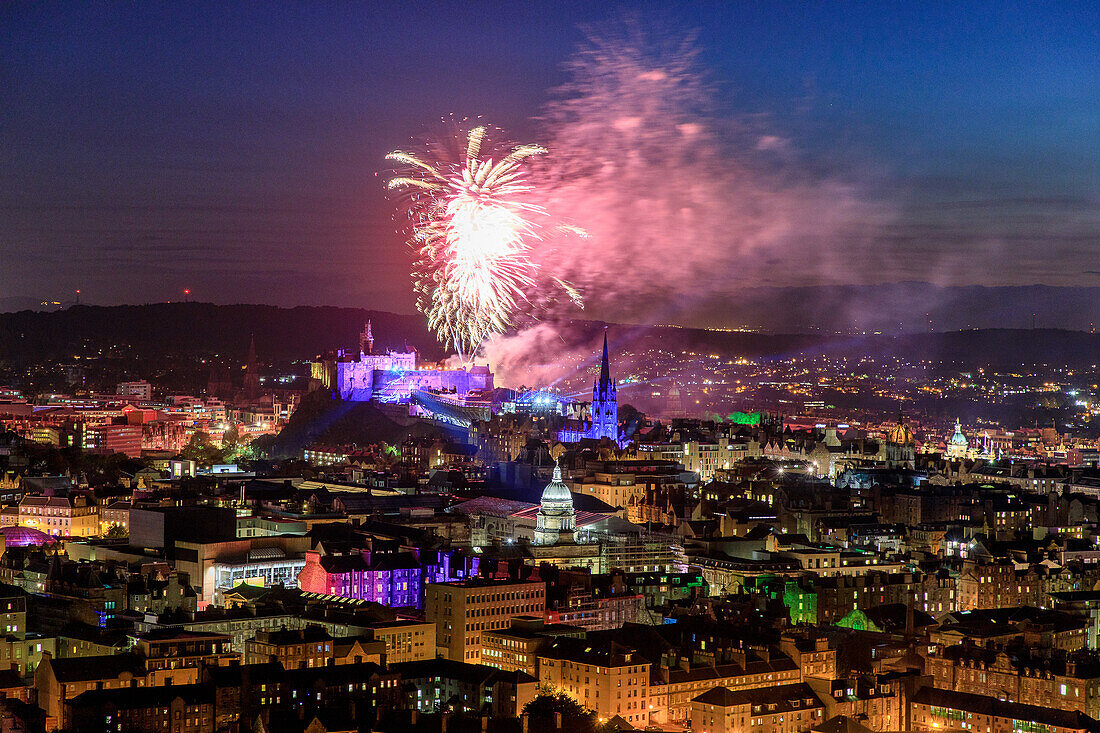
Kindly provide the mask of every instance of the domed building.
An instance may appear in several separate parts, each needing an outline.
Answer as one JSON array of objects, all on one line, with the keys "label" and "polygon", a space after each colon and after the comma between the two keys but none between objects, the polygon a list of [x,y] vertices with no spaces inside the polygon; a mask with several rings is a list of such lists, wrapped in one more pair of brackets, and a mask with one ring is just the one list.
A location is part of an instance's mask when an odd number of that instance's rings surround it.
[{"label": "domed building", "polygon": [[898,446],[913,445],[915,441],[913,430],[911,426],[905,421],[900,416],[897,425],[889,429],[887,433],[888,442]]},{"label": "domed building", "polygon": [[949,458],[967,458],[969,451],[969,443],[962,431],[960,422],[957,418],[954,433],[947,445],[946,453]]},{"label": "domed building", "polygon": [[32,527],[18,526],[0,527],[0,538],[2,538],[4,547],[25,547],[32,546],[36,547],[56,543],[58,539]]},{"label": "domed building", "polygon": [[572,493],[562,479],[560,464],[555,464],[551,482],[546,486],[542,494],[536,518],[536,527],[534,533],[534,544],[549,545],[572,541],[576,518]]},{"label": "domed building", "polygon": [[913,428],[899,415],[897,424],[887,430],[885,443],[883,447],[883,453],[887,467],[892,468],[915,469],[915,456],[916,442]]},{"label": "domed building", "polygon": [[666,419],[681,418],[686,417],[681,391],[678,385],[673,383],[669,389],[666,396],[666,408],[663,414]]}]

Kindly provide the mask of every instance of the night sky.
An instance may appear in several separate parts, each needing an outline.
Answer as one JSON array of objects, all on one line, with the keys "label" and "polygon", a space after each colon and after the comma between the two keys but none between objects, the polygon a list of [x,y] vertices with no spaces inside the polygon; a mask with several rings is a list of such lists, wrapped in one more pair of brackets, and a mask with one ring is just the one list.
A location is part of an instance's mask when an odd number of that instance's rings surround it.
[{"label": "night sky", "polygon": [[[177,300],[190,287],[193,299],[226,303],[335,304],[411,311],[410,252],[397,237],[382,185],[383,155],[422,133],[443,115],[482,116],[522,140],[538,133],[536,117],[565,77],[562,66],[583,36],[577,25],[606,22],[606,4],[589,2],[335,3],[4,3],[0,17],[0,301],[17,297],[69,299],[78,287],[87,302],[110,304]],[[643,22],[672,33],[699,27],[702,60],[715,91],[716,117],[760,121],[795,150],[801,167],[844,180],[890,215],[875,223],[869,246],[887,254],[888,268],[839,248],[830,282],[928,280],[946,284],[1100,285],[1100,11],[1094,3],[811,3],[793,2],[643,4],[630,7]],[[812,284],[814,275],[792,269],[771,278],[774,284]]]}]

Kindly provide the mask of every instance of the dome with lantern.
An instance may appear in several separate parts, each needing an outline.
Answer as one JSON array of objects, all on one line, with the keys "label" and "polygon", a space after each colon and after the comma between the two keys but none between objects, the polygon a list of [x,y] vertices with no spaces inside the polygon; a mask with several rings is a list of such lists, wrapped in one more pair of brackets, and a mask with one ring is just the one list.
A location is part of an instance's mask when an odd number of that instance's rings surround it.
[{"label": "dome with lantern", "polygon": [[961,423],[957,420],[955,424],[955,428],[954,433],[950,440],[950,446],[960,447],[966,449],[969,444],[967,439],[961,429]]},{"label": "dome with lantern", "polygon": [[572,493],[568,487],[563,481],[560,465],[555,465],[551,482],[545,488],[541,496],[540,502],[542,509],[550,512],[573,511],[573,498]]},{"label": "dome with lantern", "polygon": [[560,465],[555,464],[551,482],[547,485],[542,494],[539,508],[536,518],[535,543],[543,545],[555,544],[561,541],[570,541],[575,527],[575,513],[572,493],[563,480]]},{"label": "dome with lantern", "polygon": [[963,458],[967,457],[969,450],[969,443],[962,430],[960,421],[956,420],[954,433],[947,444],[946,449],[947,456],[951,458]]}]

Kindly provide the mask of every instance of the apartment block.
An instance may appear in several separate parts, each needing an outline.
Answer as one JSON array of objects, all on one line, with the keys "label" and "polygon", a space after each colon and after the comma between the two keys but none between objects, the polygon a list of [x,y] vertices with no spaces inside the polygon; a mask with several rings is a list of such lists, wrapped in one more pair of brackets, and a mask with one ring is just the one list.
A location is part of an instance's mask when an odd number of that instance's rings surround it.
[{"label": "apartment block", "polygon": [[475,579],[427,585],[425,595],[425,619],[436,624],[436,642],[439,653],[449,659],[462,662],[482,663],[482,632],[507,628],[514,616],[546,613],[546,584],[540,580],[491,580]]}]

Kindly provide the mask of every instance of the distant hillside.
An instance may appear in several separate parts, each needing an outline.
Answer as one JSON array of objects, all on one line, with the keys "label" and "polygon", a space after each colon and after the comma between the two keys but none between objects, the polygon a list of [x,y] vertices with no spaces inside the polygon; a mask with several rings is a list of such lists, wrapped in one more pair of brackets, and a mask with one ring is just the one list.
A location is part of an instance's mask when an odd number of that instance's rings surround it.
[{"label": "distant hillside", "polygon": [[[425,359],[442,359],[446,353],[427,330],[423,317],[347,308],[325,307],[282,308],[262,305],[217,305],[202,303],[175,303],[134,306],[101,307],[79,305],[60,312],[20,312],[0,315],[0,358],[15,365],[70,358],[75,353],[107,352],[121,344],[129,345],[129,354],[149,358],[216,354],[243,363],[251,335],[255,335],[258,356],[265,361],[310,359],[328,349],[356,347],[363,322],[372,320],[377,349],[416,347]],[[932,359],[967,364],[999,366],[1046,363],[1081,368],[1100,363],[1100,335],[1079,331],[1048,329],[992,329],[895,335],[777,334],[721,331],[684,328],[619,325],[611,327],[613,347],[620,362],[628,351],[639,353],[648,348],[764,359],[816,354],[898,356],[909,360]],[[577,320],[553,323],[553,343],[519,355],[522,359],[555,362],[566,351],[590,354],[604,323]]]},{"label": "distant hillside", "polygon": [[[612,341],[617,351],[656,348],[759,359],[780,359],[798,356],[832,355],[888,357],[897,356],[911,361],[940,360],[954,363],[1005,367],[1030,364],[1047,364],[1086,368],[1100,363],[1100,334],[1054,329],[992,329],[895,335],[775,334],[666,327],[612,326]],[[597,342],[603,323],[571,321],[556,328],[563,340],[563,350],[582,350]]]},{"label": "distant hillside", "polygon": [[938,360],[957,363],[1006,367],[1027,364],[1049,364],[1084,368],[1100,363],[1100,335],[1075,331],[1048,329],[986,329],[891,336],[887,335],[850,336],[836,335],[777,335],[729,333],[706,331],[688,331],[685,338],[676,339],[676,343],[700,350],[704,347],[711,347],[727,354],[739,354],[756,358],[783,358],[787,356],[813,354],[881,357],[896,356],[910,360]]},{"label": "distant hillside", "polygon": [[20,363],[62,358],[77,352],[128,344],[137,352],[148,356],[169,356],[177,354],[216,354],[243,361],[247,354],[250,337],[254,334],[258,354],[265,360],[310,358],[329,349],[358,347],[358,335],[367,319],[371,319],[377,349],[404,348],[406,339],[427,358],[438,359],[445,355],[437,342],[427,331],[423,317],[351,308],[319,307],[282,308],[263,305],[218,305],[188,302],[108,307],[77,305],[58,312],[19,311],[0,315],[0,357]]},{"label": "distant hillside", "polygon": [[[936,332],[994,328],[1017,329],[1044,328],[1088,331],[1092,323],[1100,323],[1100,272],[1082,272],[1080,284],[1069,286],[1026,285],[998,286],[944,286],[926,282],[902,282],[856,285],[758,286],[717,293],[690,293],[686,299],[668,299],[668,322],[694,327],[743,327],[775,333],[811,333],[856,330],[879,331],[890,334],[928,332],[930,320]],[[0,314],[22,310],[55,310],[73,305],[69,302],[43,304],[41,297],[0,296]],[[622,313],[600,315],[615,321],[629,322],[633,312],[628,308]],[[364,313],[368,311],[335,308],[328,310]],[[292,310],[319,311],[326,310],[309,308]]]},{"label": "distant hillside", "polygon": [[1100,277],[1084,275],[1085,281],[1096,284],[1071,287],[1054,287],[1042,285],[1004,286],[940,286],[925,282],[905,282],[868,285],[845,285],[745,288],[735,294],[692,303],[690,312],[683,313],[689,325],[745,326],[766,331],[796,333],[858,329],[895,334],[927,331],[930,319],[936,331],[997,328],[1016,329],[1042,328],[1088,330],[1093,322],[1100,323]]}]

